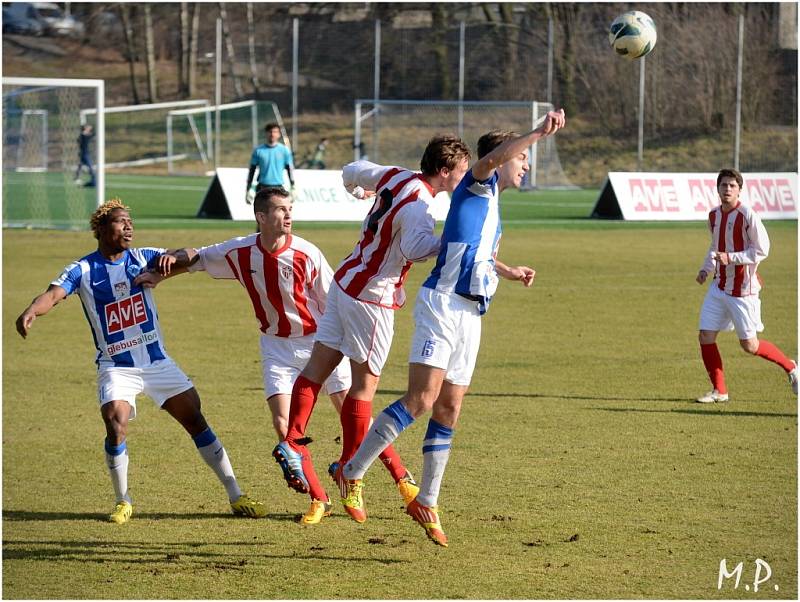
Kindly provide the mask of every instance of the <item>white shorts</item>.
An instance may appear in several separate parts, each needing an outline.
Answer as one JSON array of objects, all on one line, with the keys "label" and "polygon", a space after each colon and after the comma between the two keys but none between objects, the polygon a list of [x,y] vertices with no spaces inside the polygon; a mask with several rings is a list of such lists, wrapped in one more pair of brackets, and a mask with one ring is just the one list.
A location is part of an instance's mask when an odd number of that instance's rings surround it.
[{"label": "white shorts", "polygon": [[102,406],[114,400],[126,400],[131,406],[130,420],[136,417],[136,396],[142,392],[151,397],[159,409],[169,399],[192,388],[194,384],[170,357],[156,362],[145,368],[104,366],[99,366],[97,380],[99,405]]},{"label": "white shorts", "polygon": [[699,330],[716,331],[736,330],[737,335],[740,340],[756,338],[758,332],[764,331],[764,327],[761,321],[761,307],[759,295],[750,295],[742,297],[735,297],[724,293],[713,282],[708,290],[701,309],[699,323]]},{"label": "white shorts", "polygon": [[469,385],[472,377],[480,344],[481,330],[481,321],[477,302],[469,300],[454,293],[444,293],[422,286],[418,293],[414,310],[415,329],[409,356],[409,363],[418,363],[446,370],[445,379],[455,385]]},{"label": "white shorts", "polygon": [[394,310],[374,304],[362,302],[344,293],[334,281],[328,292],[325,312],[318,325],[316,341],[336,350],[357,363],[366,363],[370,372],[379,377],[389,354],[393,337]]},{"label": "white shorts", "polygon": [[[261,362],[265,396],[268,399],[274,395],[283,394],[291,395],[294,382],[310,358],[315,338],[314,335],[292,338],[280,337],[262,334],[260,338]],[[324,383],[326,392],[330,394],[348,390],[351,384],[350,364],[346,357],[342,361]]]}]

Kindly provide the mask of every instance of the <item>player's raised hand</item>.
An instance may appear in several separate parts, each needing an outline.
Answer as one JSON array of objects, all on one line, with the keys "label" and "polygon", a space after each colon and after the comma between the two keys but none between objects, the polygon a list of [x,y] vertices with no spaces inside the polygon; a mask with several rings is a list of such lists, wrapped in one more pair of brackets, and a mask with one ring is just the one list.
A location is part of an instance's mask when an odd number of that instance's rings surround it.
[{"label": "player's raised hand", "polygon": [[148,271],[143,271],[134,279],[133,284],[137,286],[141,286],[145,288],[155,288],[159,283],[165,279],[166,277],[156,272]]},{"label": "player's raised hand", "polygon": [[556,111],[549,111],[541,128],[542,133],[545,137],[553,134],[560,129],[565,126],[565,122],[566,120],[563,108]]}]

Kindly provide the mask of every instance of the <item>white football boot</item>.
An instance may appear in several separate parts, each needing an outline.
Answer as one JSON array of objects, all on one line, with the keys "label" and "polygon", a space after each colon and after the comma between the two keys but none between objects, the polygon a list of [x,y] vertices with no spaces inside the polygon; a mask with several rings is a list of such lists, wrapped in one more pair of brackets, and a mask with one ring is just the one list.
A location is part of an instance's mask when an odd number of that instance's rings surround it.
[{"label": "white football boot", "polygon": [[728,394],[721,394],[715,389],[710,392],[696,399],[696,403],[712,403],[727,402],[729,398]]}]

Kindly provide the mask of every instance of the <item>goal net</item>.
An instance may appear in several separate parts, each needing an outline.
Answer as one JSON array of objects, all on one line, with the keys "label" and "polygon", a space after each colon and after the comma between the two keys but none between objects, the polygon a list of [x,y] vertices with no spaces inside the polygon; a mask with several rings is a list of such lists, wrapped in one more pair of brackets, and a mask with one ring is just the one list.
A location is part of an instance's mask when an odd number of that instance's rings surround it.
[{"label": "goal net", "polygon": [[[271,122],[277,123],[282,133],[282,143],[291,148],[284,124],[276,103],[269,101],[248,101],[187,109],[172,110],[167,115],[166,121],[167,143],[167,169],[170,174],[200,175],[210,173],[217,167],[248,167],[253,147],[265,142],[263,126]],[[215,121],[219,115],[219,124]]]},{"label": "goal net", "polygon": [[[208,106],[210,101],[203,99],[130,105],[105,108],[106,154],[106,169],[123,170],[166,163],[168,156],[167,150],[165,121],[169,112],[175,110]],[[97,112],[95,108],[82,109],[80,115],[81,123],[96,124]]]},{"label": "goal net", "polygon": [[[354,144],[355,158],[366,158],[377,163],[401,165],[411,169],[418,169],[420,158],[429,139],[437,133],[454,133],[468,143],[474,152],[479,137],[493,129],[513,130],[522,134],[538,126],[552,107],[549,103],[533,101],[460,101],[384,100],[360,100],[355,101],[355,129]],[[530,169],[522,188],[575,188],[562,171],[555,138],[548,138],[530,148]]]},{"label": "goal net", "polygon": [[94,175],[94,187],[84,186],[92,180],[85,166],[77,176],[79,160],[80,111],[87,108],[102,109],[104,100],[104,80],[29,78],[3,77],[2,81],[3,93],[3,227],[87,229],[89,216],[104,199],[104,122],[99,120],[90,144],[90,154]]},{"label": "goal net", "polygon": [[19,119],[19,133],[16,162],[13,168],[17,171],[46,171],[48,162],[47,150],[48,146],[48,111],[44,109],[22,109]]}]

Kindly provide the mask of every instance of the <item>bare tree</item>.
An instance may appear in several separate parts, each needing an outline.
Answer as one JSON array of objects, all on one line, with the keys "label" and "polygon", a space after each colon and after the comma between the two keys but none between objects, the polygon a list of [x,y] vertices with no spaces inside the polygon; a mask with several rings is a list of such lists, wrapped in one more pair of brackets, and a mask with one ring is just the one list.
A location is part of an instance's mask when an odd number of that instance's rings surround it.
[{"label": "bare tree", "polygon": [[157,81],[156,65],[154,45],[154,35],[151,8],[151,3],[144,3],[144,25],[145,31],[146,63],[149,102],[152,103],[158,102]]},{"label": "bare tree", "polygon": [[178,92],[181,97],[186,98],[188,91],[189,42],[189,11],[187,2],[181,2],[179,11],[180,33],[178,59],[177,63],[178,69]]},{"label": "bare tree", "polygon": [[576,67],[577,55],[575,46],[578,31],[576,24],[581,8],[581,4],[571,4],[560,3],[545,6],[549,10],[560,33],[560,52],[555,52],[555,60],[562,96],[562,105],[568,114],[573,114],[577,111],[578,103],[576,85]]},{"label": "bare tree", "polygon": [[119,3],[118,8],[122,24],[123,33],[125,41],[125,53],[129,68],[129,75],[133,104],[140,104],[140,99],[137,88],[135,70],[136,54],[133,29],[131,22],[130,11],[130,5],[125,3]]},{"label": "bare tree", "polygon": [[488,22],[494,26],[496,36],[501,53],[501,71],[503,79],[502,84],[503,89],[502,96],[506,98],[510,98],[515,95],[518,74],[517,70],[509,67],[517,64],[518,51],[520,40],[520,27],[515,21],[513,11],[513,5],[509,3],[497,3],[499,16],[496,17],[494,13],[486,3],[482,3],[483,12]]},{"label": "bare tree", "polygon": [[260,89],[257,71],[257,65],[255,53],[255,25],[253,11],[253,3],[248,1],[247,6],[248,45],[249,55],[249,62],[251,74],[251,80],[254,91],[256,95],[259,94]]},{"label": "bare tree", "polygon": [[440,98],[449,98],[452,93],[452,81],[448,59],[447,35],[448,21],[448,13],[445,8],[441,3],[432,3],[431,9],[433,33],[431,37],[432,49],[434,57],[434,73],[436,74],[435,81],[438,82]]},{"label": "bare tree", "polygon": [[229,63],[230,73],[233,80],[235,92],[237,97],[242,97],[244,94],[240,79],[236,71],[236,61],[234,48],[231,35],[225,3],[219,2],[219,12],[222,23],[223,38]]},{"label": "bare tree", "polygon": [[197,61],[198,47],[199,25],[200,3],[195,2],[193,7],[189,43],[188,72],[187,81],[187,93],[190,98],[195,95],[197,87]]}]

